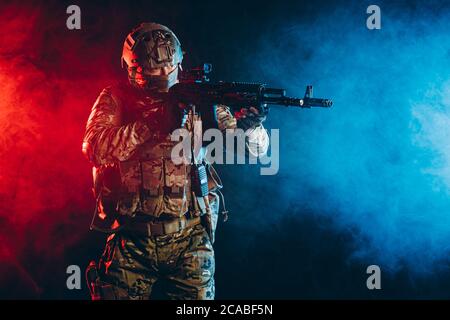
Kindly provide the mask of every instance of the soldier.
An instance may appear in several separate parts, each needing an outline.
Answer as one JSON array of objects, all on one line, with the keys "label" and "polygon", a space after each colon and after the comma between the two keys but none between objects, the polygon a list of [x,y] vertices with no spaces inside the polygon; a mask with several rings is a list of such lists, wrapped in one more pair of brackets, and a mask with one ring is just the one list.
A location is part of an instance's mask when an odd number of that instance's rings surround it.
[{"label": "soldier", "polygon": [[[202,199],[192,194],[191,163],[175,164],[171,159],[171,152],[174,145],[170,133],[177,128],[185,128],[192,132],[194,120],[202,124],[203,129],[216,126],[221,130],[242,128],[246,131],[247,151],[256,156],[264,155],[268,148],[268,134],[261,124],[264,119],[253,107],[242,119],[237,120],[225,105],[211,106],[211,112],[203,114],[174,105],[157,98],[157,92],[165,92],[178,81],[183,55],[179,41],[173,32],[165,26],[154,23],[142,23],[127,36],[123,46],[122,63],[128,74],[128,81],[103,89],[96,101],[89,117],[83,142],[83,152],[94,165],[94,191],[97,201],[94,228],[110,232],[104,253],[98,263],[92,262],[86,271],[92,299],[149,299],[154,283],[159,279],[165,282],[165,293],[169,299],[213,299],[215,262],[213,249],[214,233],[218,217],[220,180],[213,168],[205,160],[204,146],[195,156],[207,168],[209,192],[208,196]],[[111,227],[105,230],[98,226],[97,222],[113,221]]]}]

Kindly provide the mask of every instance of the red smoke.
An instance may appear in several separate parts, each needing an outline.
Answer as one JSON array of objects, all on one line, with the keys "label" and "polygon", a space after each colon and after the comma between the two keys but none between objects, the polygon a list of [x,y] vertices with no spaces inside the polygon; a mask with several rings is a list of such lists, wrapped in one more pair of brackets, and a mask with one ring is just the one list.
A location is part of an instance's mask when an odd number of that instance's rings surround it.
[{"label": "red smoke", "polygon": [[[114,73],[110,67],[112,61],[119,63],[119,48],[122,40],[115,34],[115,40],[101,38],[99,29],[102,24],[93,25],[88,31],[69,31],[65,25],[65,7],[50,4],[43,8],[37,5],[16,4],[0,7],[0,20],[2,24],[0,34],[0,228],[0,264],[10,263],[17,270],[30,252],[41,258],[62,256],[65,247],[72,245],[87,233],[93,205],[90,189],[91,185],[90,166],[81,154],[81,145],[84,128],[91,107],[102,87],[110,83]],[[1,287],[4,279],[0,278],[0,291],[6,289]],[[37,269],[36,274],[45,271]],[[28,275],[30,284],[34,282]]]}]

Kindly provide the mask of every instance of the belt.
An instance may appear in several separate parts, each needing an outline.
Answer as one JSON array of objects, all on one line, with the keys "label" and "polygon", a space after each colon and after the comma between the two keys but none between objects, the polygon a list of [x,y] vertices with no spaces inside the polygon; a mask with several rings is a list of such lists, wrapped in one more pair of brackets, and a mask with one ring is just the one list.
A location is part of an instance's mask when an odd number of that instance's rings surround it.
[{"label": "belt", "polygon": [[185,215],[184,216],[166,221],[139,221],[132,218],[124,225],[124,230],[129,231],[143,235],[148,236],[160,236],[174,233],[179,232],[187,228],[200,224],[201,220],[200,217],[189,218]]}]

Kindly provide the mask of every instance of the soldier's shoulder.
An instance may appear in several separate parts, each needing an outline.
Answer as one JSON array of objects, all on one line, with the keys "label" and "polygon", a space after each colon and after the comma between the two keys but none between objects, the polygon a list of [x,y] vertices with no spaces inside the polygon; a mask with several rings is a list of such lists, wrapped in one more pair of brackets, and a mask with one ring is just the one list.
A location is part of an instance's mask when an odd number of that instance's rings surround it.
[{"label": "soldier's shoulder", "polygon": [[112,96],[116,96],[118,97],[122,95],[129,90],[126,83],[120,82],[116,82],[105,87],[101,92],[101,94],[104,94]]},{"label": "soldier's shoulder", "polygon": [[99,99],[103,101],[113,102],[118,105],[120,105],[130,96],[131,92],[130,88],[128,87],[130,86],[125,83],[121,82],[116,82],[104,88],[101,92],[99,96]]}]

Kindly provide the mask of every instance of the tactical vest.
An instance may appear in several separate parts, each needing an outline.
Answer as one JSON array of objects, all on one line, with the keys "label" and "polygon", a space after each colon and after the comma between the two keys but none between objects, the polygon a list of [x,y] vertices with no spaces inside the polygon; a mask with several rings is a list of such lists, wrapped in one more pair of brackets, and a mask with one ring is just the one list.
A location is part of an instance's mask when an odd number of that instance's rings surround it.
[{"label": "tactical vest", "polygon": [[[102,199],[101,208],[110,207],[122,216],[133,216],[138,213],[152,216],[156,218],[161,217],[167,218],[183,216],[186,212],[190,211],[195,215],[201,215],[204,210],[193,195],[191,191],[191,180],[190,175],[191,165],[183,163],[176,165],[171,158],[172,149],[179,141],[171,141],[170,135],[162,136],[156,132],[151,138],[137,148],[132,157],[125,161],[120,161],[114,165],[120,176],[120,186],[117,192],[111,192],[112,197],[108,199],[105,193]],[[214,191],[220,187],[220,179],[204,158],[206,148],[202,147],[196,156],[197,161],[204,162],[207,166],[211,202],[213,210],[218,209],[218,198]],[[140,101],[133,99],[126,99],[118,92],[110,91],[115,99],[120,99],[126,115],[121,124],[125,124],[136,119],[141,115],[133,112],[137,109],[132,106]],[[192,133],[191,121],[197,121],[195,125],[202,125],[202,120],[198,114],[186,114],[180,126]],[[200,140],[203,135],[200,131]]]}]

